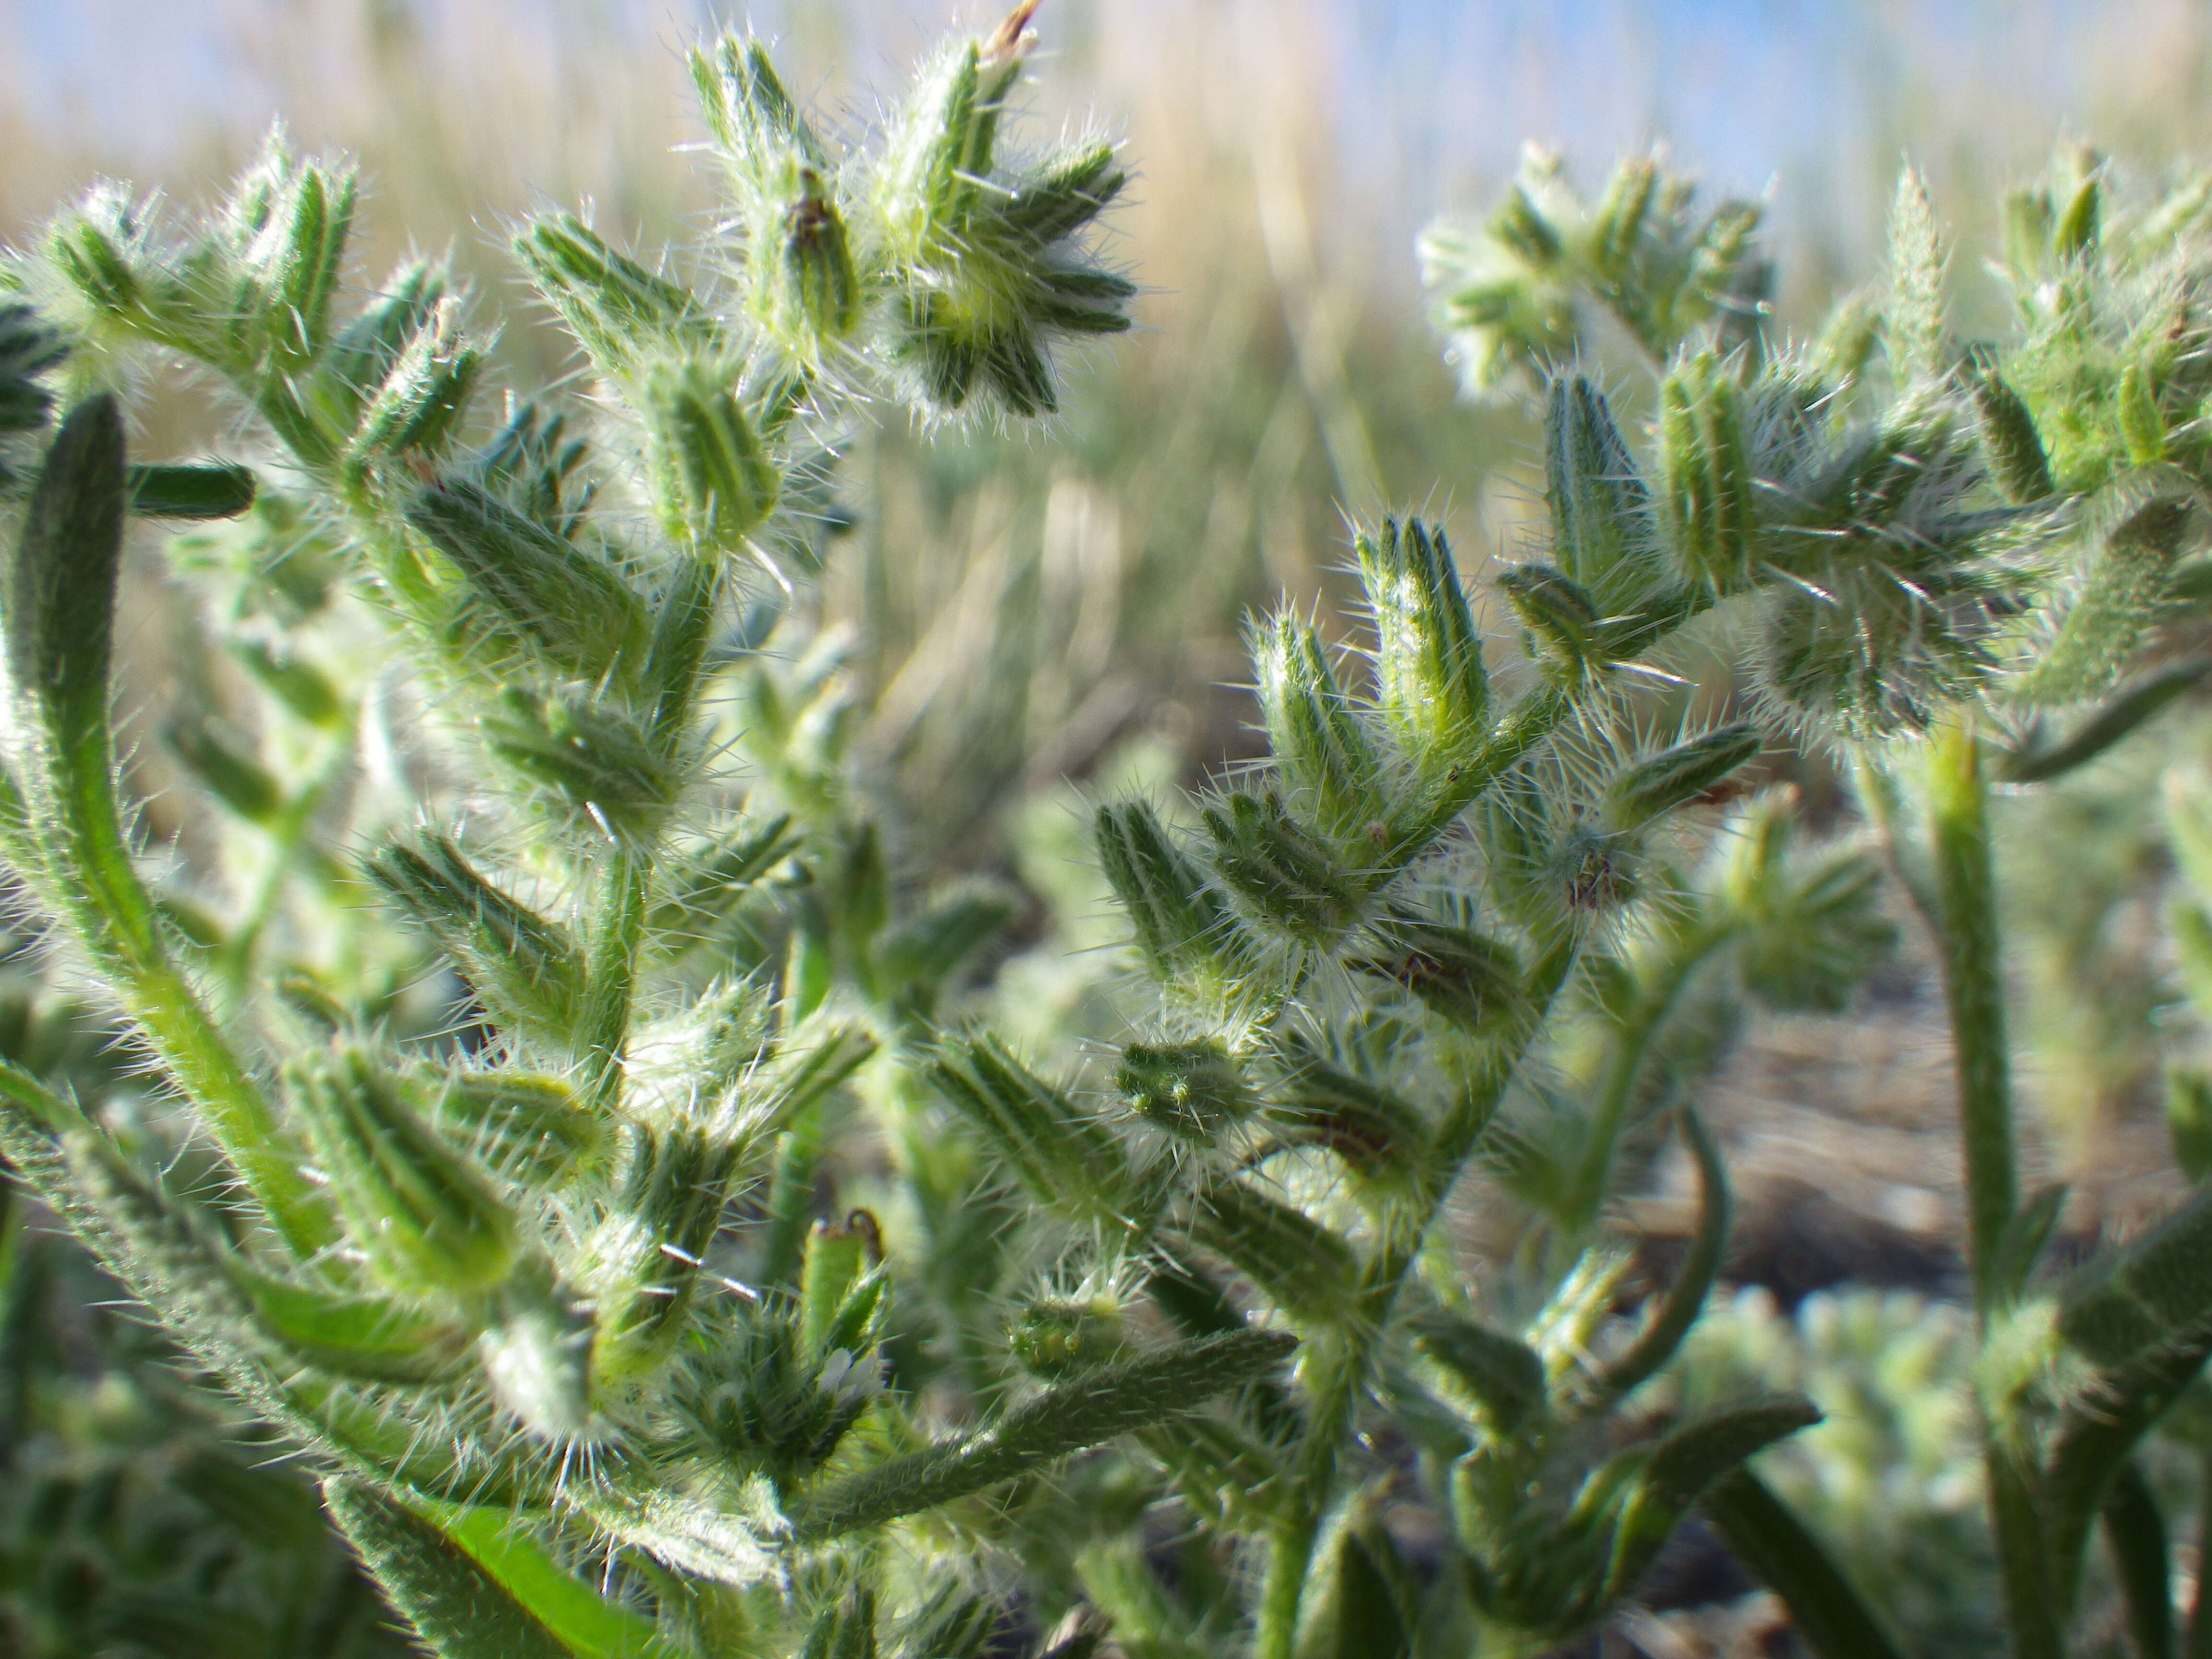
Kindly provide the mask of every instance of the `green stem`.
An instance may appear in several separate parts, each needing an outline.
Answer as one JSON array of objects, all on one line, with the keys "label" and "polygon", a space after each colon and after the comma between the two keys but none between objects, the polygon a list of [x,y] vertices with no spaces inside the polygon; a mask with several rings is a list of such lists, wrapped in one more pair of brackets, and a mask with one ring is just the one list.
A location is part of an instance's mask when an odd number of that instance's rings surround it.
[{"label": "green stem", "polygon": [[1970,1261],[1976,1307],[1985,1320],[2008,1293],[1999,1277],[2003,1243],[2017,1206],[2017,1183],[1999,927],[1980,744],[1970,726],[1958,724],[1936,732],[1929,747],[1929,780],[1938,936],[1954,1044],[1967,1197]]},{"label": "green stem", "polygon": [[[1967,1200],[1970,1264],[1976,1310],[1984,1327],[2011,1294],[2003,1279],[2004,1244],[2017,1207],[2017,1182],[1999,925],[1981,745],[1970,722],[1942,727],[1930,739],[1928,772],[1936,942],[1942,957],[1954,1047]],[[2064,1648],[2041,1505],[2042,1483],[2031,1455],[2006,1425],[1984,1419],[1984,1447],[1990,1513],[2016,1659],[2061,1659]]]},{"label": "green stem", "polygon": [[269,828],[270,851],[249,903],[220,954],[221,972],[234,997],[242,995],[248,986],[259,942],[274,915],[290,872],[311,849],[307,842],[307,830],[353,753],[349,741],[334,744],[304,785],[287,799],[277,818]]},{"label": "green stem", "polygon": [[2191,1611],[2184,1650],[2187,1659],[2212,1659],[2212,1447],[2206,1447],[2200,1454],[2198,1542],[2198,1564],[2194,1604]]},{"label": "green stem", "polygon": [[818,1103],[804,1110],[785,1132],[779,1146],[768,1200],[768,1222],[758,1276],[763,1286],[796,1284],[802,1243],[810,1218],[822,1145],[822,1108]]},{"label": "green stem", "polygon": [[2121,1469],[2105,1503],[2102,1517],[2127,1606],[2129,1623],[2138,1659],[2174,1659],[2173,1611],[2169,1585],[2170,1564],[2166,1528],[2157,1499],[2139,1467],[2131,1461]]},{"label": "green stem", "polygon": [[1407,1199],[1381,1217],[1381,1237],[1364,1268],[1352,1311],[1331,1330],[1311,1336],[1299,1368],[1310,1393],[1296,1484],[1295,1509],[1271,1539],[1259,1614],[1255,1659],[1291,1659],[1321,1521],[1336,1498],[1340,1455],[1351,1442],[1357,1413],[1367,1391],[1378,1343],[1388,1330],[1397,1297],[1418,1261],[1425,1239],[1488,1126],[1576,958],[1579,939],[1563,933],[1530,971],[1523,1010],[1510,1029],[1483,1045],[1457,1090]]},{"label": "green stem", "polygon": [[632,1016],[637,962],[642,941],[653,860],[647,849],[620,842],[609,851],[592,944],[579,1048],[587,1066],[587,1103],[601,1112],[611,1111],[619,1103],[623,1080],[623,1064]]},{"label": "green stem", "polygon": [[1902,1652],[1845,1577],[1819,1539],[1748,1469],[1739,1469],[1714,1485],[1699,1502],[1705,1514],[1746,1568],[1780,1595],[1790,1610],[1792,1628],[1818,1659],[1902,1659]]},{"label": "green stem", "polygon": [[1603,1202],[1607,1181],[1650,1045],[1695,973],[1729,937],[1729,928],[1698,927],[1681,938],[1644,986],[1613,1036],[1606,1076],[1591,1115],[1590,1128],[1574,1182],[1571,1221],[1577,1233],[1595,1225]]}]

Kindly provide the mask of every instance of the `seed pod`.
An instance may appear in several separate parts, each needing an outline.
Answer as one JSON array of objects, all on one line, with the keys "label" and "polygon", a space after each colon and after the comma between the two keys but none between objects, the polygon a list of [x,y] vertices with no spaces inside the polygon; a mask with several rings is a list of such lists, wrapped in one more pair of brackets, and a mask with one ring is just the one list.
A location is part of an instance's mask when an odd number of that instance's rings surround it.
[{"label": "seed pod", "polygon": [[1176,845],[1149,806],[1140,801],[1101,807],[1094,820],[1095,841],[1103,868],[1135,932],[1136,941],[1164,984],[1203,991],[1224,989],[1243,975],[1242,930],[1219,893],[1208,885],[1201,871]]},{"label": "seed pod", "polygon": [[1617,165],[1584,229],[1586,258],[1593,269],[1608,282],[1620,283],[1628,276],[1658,180],[1658,167],[1649,156],[1626,159]]},{"label": "seed pod", "polygon": [[654,833],[681,792],[682,777],[677,764],[656,745],[651,734],[619,708],[578,687],[567,687],[539,696],[513,686],[495,709],[480,717],[480,727],[489,753],[541,790],[550,804],[566,811],[574,830],[597,838]]},{"label": "seed pod", "polygon": [[1125,1357],[1127,1340],[1119,1309],[1103,1297],[1081,1301],[1048,1297],[1030,1303],[1017,1313],[1008,1329],[1009,1348],[1018,1364],[1036,1376],[1053,1382]]},{"label": "seed pod", "polygon": [[643,655],[649,623],[643,603],[605,562],[473,485],[448,481],[418,489],[404,507],[407,523],[441,553],[461,577],[471,603],[458,623],[462,637],[517,641],[558,674],[589,682],[601,681]]},{"label": "seed pod", "polygon": [[793,150],[816,166],[827,165],[828,156],[821,143],[796,107],[775,70],[765,47],[759,41],[728,33],[708,47],[695,48],[688,60],[709,129],[732,160],[759,171]]},{"label": "seed pod", "polygon": [[1228,811],[1208,808],[1203,818],[1213,844],[1213,863],[1224,883],[1250,906],[1260,920],[1307,944],[1324,945],[1358,921],[1361,897],[1353,872],[1330,850],[1287,812],[1273,792],[1260,797],[1241,793],[1227,797]]},{"label": "seed pod", "polygon": [[434,1121],[467,1145],[479,1161],[507,1179],[543,1192],[563,1188],[607,1149],[608,1128],[598,1117],[580,1107],[568,1085],[556,1078],[517,1072],[464,1070],[449,1073],[441,1080]]},{"label": "seed pod", "polygon": [[1747,722],[1722,726],[1671,746],[1622,769],[1607,785],[1604,799],[1607,821],[1625,832],[1638,830],[1710,791],[1759,755],[1765,744],[1761,730]]},{"label": "seed pod", "polygon": [[341,404],[348,426],[356,423],[362,404],[382,386],[407,346],[434,316],[447,292],[449,277],[443,268],[423,260],[411,260],[398,267],[361,310],[340,329],[325,356],[319,380],[324,395]]},{"label": "seed pod", "polygon": [[1286,1142],[1316,1145],[1333,1153],[1357,1174],[1370,1181],[1394,1181],[1404,1178],[1418,1164],[1429,1142],[1426,1127],[1417,1110],[1383,1087],[1311,1056],[1299,1058],[1270,1102],[1266,1120]]},{"label": "seed pod", "polygon": [[795,316],[815,339],[843,340],[860,325],[865,294],[854,264],[844,220],[817,174],[809,167],[799,173],[801,193],[785,212],[781,261],[784,285]]},{"label": "seed pod", "polygon": [[1741,388],[1734,374],[1713,353],[1686,358],[1669,373],[1662,384],[1659,422],[1662,496],[1665,522],[1673,547],[1686,572],[1719,593],[1732,592],[1751,582],[1755,522],[1754,484],[1743,434]]},{"label": "seed pod", "polygon": [[1524,185],[1516,182],[1507,191],[1485,227],[1489,238],[1539,270],[1557,263],[1565,250],[1559,232],[1533,201]]},{"label": "seed pod", "polygon": [[1096,141],[1078,145],[1045,159],[1030,179],[1019,186],[1000,211],[1006,228],[1038,246],[1048,245],[1074,234],[1098,216],[1127,185],[1127,172],[1116,163],[1115,147],[1109,142]]},{"label": "seed pod", "polygon": [[1095,1218],[1119,1221],[1136,1200],[1136,1187],[1122,1146],[1103,1123],[1079,1109],[1065,1093],[1038,1078],[994,1037],[985,1035],[951,1038],[927,1075],[941,1094],[987,1135],[994,1149],[1040,1200]]},{"label": "seed pod", "polygon": [[1294,1316],[1325,1322],[1342,1318],[1352,1305],[1358,1266],[1350,1246],[1342,1238],[1297,1209],[1273,1198],[1241,1179],[1230,1177],[1208,1188],[1190,1224],[1191,1237],[1244,1274],[1271,1299]]},{"label": "seed pod", "polygon": [[448,295],[434,302],[363,407],[346,450],[347,465],[358,471],[374,461],[393,459],[416,453],[434,456],[441,452],[469,404],[483,366],[482,349],[462,337],[459,324],[459,301]]},{"label": "seed pod", "polygon": [[1381,757],[1353,703],[1340,686],[1317,632],[1285,613],[1259,630],[1251,642],[1260,704],[1276,761],[1291,787],[1310,796],[1317,821],[1331,834],[1346,836],[1388,817]]},{"label": "seed pod", "polygon": [[1414,994],[1434,1013],[1471,1034],[1481,1034],[1524,1006],[1525,997],[1519,960],[1510,947],[1474,931],[1407,917],[1394,917],[1376,929],[1386,954],[1350,963],[1363,971],[1391,980]]},{"label": "seed pod", "polygon": [[2124,367],[2115,394],[2115,410],[2118,426],[2130,462],[2138,468],[2155,465],[2166,457],[2166,424],[2158,407],[2152,372],[2145,363],[2133,361]]},{"label": "seed pod", "polygon": [[310,162],[290,173],[269,224],[247,249],[246,258],[262,288],[265,332],[273,357],[278,365],[302,366],[315,358],[327,337],[330,304],[341,279],[356,198],[356,179],[349,169],[331,172]]},{"label": "seed pod", "polygon": [[64,362],[70,347],[60,331],[46,325],[28,305],[0,302],[0,435],[36,432],[46,427],[54,398],[39,379]]},{"label": "seed pod", "polygon": [[1493,1434],[1513,1436],[1532,1417],[1540,1417],[1547,1408],[1547,1386],[1541,1357],[1520,1340],[1474,1322],[1441,1315],[1425,1323],[1415,1342],[1419,1351],[1436,1366],[1462,1407],[1478,1413]]},{"label": "seed pod", "polygon": [[209,792],[225,806],[247,822],[266,827],[273,823],[286,805],[282,787],[258,760],[240,749],[211,722],[204,718],[173,720],[163,732],[169,748]]},{"label": "seed pod", "polygon": [[575,215],[562,214],[532,219],[513,240],[512,247],[542,296],[551,305],[604,374],[622,374],[673,345],[704,346],[712,343],[717,331],[687,289],[618,252]]},{"label": "seed pod", "polygon": [[402,1096],[400,1082],[358,1048],[342,1046],[325,1054],[287,1067],[288,1095],[306,1119],[314,1152],[353,1237],[381,1277],[399,1291],[468,1293],[485,1290],[505,1279],[515,1255],[515,1219],[481,1169],[436,1134]]},{"label": "seed pod", "polygon": [[1256,1097],[1224,1045],[1213,1038],[1157,1045],[1131,1044],[1123,1049],[1115,1075],[1115,1087],[1129,1110],[1170,1134],[1194,1143],[1211,1144],[1223,1131],[1247,1117],[1257,1104]]},{"label": "seed pod", "polygon": [[1498,579],[1498,585],[1545,652],[1571,678],[1577,678],[1602,663],[1601,617],[1594,599],[1585,589],[1551,565],[1525,564],[1506,570]]},{"label": "seed pod", "polygon": [[2196,509],[2188,496],[2157,497],[2136,508],[2108,530],[2094,548],[2080,591],[2039,658],[2013,683],[2013,696],[2027,702],[2045,704],[2076,702],[2106,690],[2125,668],[2145,630],[2158,618],[2167,579],[2195,526]]},{"label": "seed pod", "polygon": [[639,375],[636,403],[649,432],[649,471],[662,523],[671,538],[709,555],[733,551],[775,508],[782,477],[733,390],[731,374],[696,359],[658,364]]},{"label": "seed pod", "polygon": [[2212,1188],[2199,1188],[2178,1210],[2122,1249],[2081,1273],[2062,1297],[2058,1331],[2076,1351],[2100,1366],[2118,1365],[2144,1349],[2201,1331],[2212,1322]]},{"label": "seed pod", "polygon": [[810,1626],[798,1659],[877,1659],[878,1649],[876,1633],[877,1608],[874,1586],[864,1579],[847,1588],[837,1599],[817,1613]]},{"label": "seed pod", "polygon": [[2212,1173],[2212,1078],[2197,1067],[2177,1062],[2169,1064],[2166,1078],[2166,1113],[2177,1164],[2189,1182],[2201,1183]]},{"label": "seed pod", "polygon": [[[855,1210],[848,1224],[838,1225],[818,1220],[813,1224],[806,1241],[800,1273],[799,1334],[807,1352],[823,1357],[836,1346],[854,1350],[868,1345],[854,1339],[848,1304],[881,1254],[881,1235],[872,1213]],[[866,1301],[871,1313],[879,1302],[881,1285],[878,1280]]]},{"label": "seed pod", "polygon": [[64,216],[49,232],[46,246],[48,256],[86,301],[98,309],[118,313],[134,312],[143,306],[143,290],[133,263],[108,227],[96,222],[90,207],[85,213]]},{"label": "seed pod", "polygon": [[574,1034],[580,1006],[584,972],[581,956],[567,929],[518,902],[483,877],[452,842],[442,836],[425,836],[412,844],[389,844],[366,860],[365,872],[416,924],[429,933],[454,959],[492,1010],[544,1039],[562,1042]]},{"label": "seed pod", "polygon": [[1382,712],[1408,755],[1431,768],[1447,766],[1480,744],[1487,734],[1488,690],[1480,634],[1474,626],[1446,538],[1417,520],[1384,520],[1379,535],[1359,534],[1355,541],[1363,586],[1374,614],[1377,641],[1376,672]]},{"label": "seed pod", "polygon": [[2032,413],[2019,396],[1992,368],[1984,368],[1972,374],[1968,384],[1977,408],[1982,447],[1993,477],[2007,500],[2016,504],[2044,500],[2055,492],[2047,458]]},{"label": "seed pod", "polygon": [[599,1337],[592,1356],[594,1375],[602,1381],[629,1377],[659,1365],[684,1328],[694,1297],[700,1265],[719,1225],[742,1147],[738,1143],[694,1128],[653,1129],[640,1126],[632,1131],[628,1161],[606,1219],[591,1239],[583,1280],[598,1297]]}]

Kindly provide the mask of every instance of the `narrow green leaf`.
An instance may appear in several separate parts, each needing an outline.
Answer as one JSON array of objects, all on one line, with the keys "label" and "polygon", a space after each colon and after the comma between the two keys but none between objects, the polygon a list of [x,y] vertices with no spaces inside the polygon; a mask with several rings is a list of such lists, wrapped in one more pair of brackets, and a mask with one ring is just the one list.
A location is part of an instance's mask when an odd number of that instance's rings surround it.
[{"label": "narrow green leaf", "polygon": [[2051,744],[2032,742],[2005,756],[2000,770],[2006,781],[2019,783],[2045,782],[2063,775],[2100,756],[2179,697],[2200,685],[2212,672],[2212,657],[2195,657],[2161,665],[2120,688],[2071,733]]},{"label": "narrow green leaf", "polygon": [[1899,380],[1941,378],[1945,370],[1943,343],[1945,318],[1942,295],[1945,254],[1924,180],[1909,166],[1900,174],[1891,215],[1889,231],[1889,286],[1887,316],[1889,352]]},{"label": "narrow green leaf", "polygon": [[1681,1109],[1681,1127],[1699,1172],[1699,1212],[1697,1230],[1680,1268],[1650,1321],[1629,1347],[1606,1367],[1598,1382],[1598,1399],[1607,1402],[1622,1397],[1658,1371],[1670,1359],[1702,1312],[1706,1297],[1723,1265],[1731,1217],[1731,1200],[1725,1165],[1717,1146],[1698,1114],[1686,1104]]},{"label": "narrow green leaf", "polygon": [[1627,1592],[1684,1516],[1710,1486],[1776,1441],[1820,1420],[1821,1413],[1806,1400],[1791,1397],[1717,1412],[1671,1431],[1656,1444],[1635,1477],[1614,1539],[1607,1583],[1613,1594]]},{"label": "narrow green leaf", "polygon": [[408,1506],[436,1527],[580,1659],[678,1659],[681,1650],[659,1635],[650,1619],[605,1598],[566,1570],[510,1513],[495,1508],[449,1504],[416,1498]]},{"label": "narrow green leaf", "polygon": [[135,465],[128,470],[130,510],[139,516],[198,521],[234,518],[250,509],[256,496],[258,482],[253,470],[242,465]]},{"label": "narrow green leaf", "polygon": [[386,1595],[441,1659],[590,1659],[591,1650],[570,1646],[470,1554],[434,1527],[363,1481],[336,1475],[324,1481],[325,1498],[331,1514]]},{"label": "narrow green leaf", "polygon": [[2101,1365],[2118,1365],[2146,1350],[2194,1336],[2212,1324],[2212,1188],[2188,1198],[2174,1212],[2107,1259],[2085,1269],[2063,1298],[2057,1325],[2061,1334],[2076,1351]]},{"label": "narrow green leaf", "polygon": [[1261,1376],[1279,1364],[1297,1344],[1285,1333],[1248,1329],[1181,1343],[1121,1364],[1097,1369],[1036,1395],[979,1431],[835,1481],[800,1498],[790,1509],[794,1534],[801,1542],[823,1540],[928,1509],[1128,1432],[1199,1409],[1213,1395]]},{"label": "narrow green leaf", "polygon": [[25,822],[39,840],[47,900],[67,917],[82,945],[102,969],[180,1086],[204,1109],[210,1132],[276,1227],[304,1256],[325,1246],[333,1237],[328,1211],[308,1182],[270,1103],[167,956],[155,909],[141,883],[118,815],[108,712],[115,599],[128,497],[124,427],[118,404],[104,393],[72,410],[52,444],[26,511],[9,575],[5,623],[9,686],[27,757],[25,784],[37,807]]}]

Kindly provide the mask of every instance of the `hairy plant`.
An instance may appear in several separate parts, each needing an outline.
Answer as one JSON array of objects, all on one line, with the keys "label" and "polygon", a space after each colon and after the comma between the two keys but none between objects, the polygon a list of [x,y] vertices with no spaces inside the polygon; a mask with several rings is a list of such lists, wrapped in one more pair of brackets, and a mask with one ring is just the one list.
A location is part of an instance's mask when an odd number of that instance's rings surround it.
[{"label": "hairy plant", "polygon": [[[418,1638],[442,1655],[1054,1656],[1535,1654],[1603,1628],[1692,1508],[1704,1512],[1823,1656],[1899,1651],[1884,1615],[1749,1463],[1820,1416],[1808,1398],[1656,1393],[1723,1268],[1729,1171],[1693,1099],[1751,1006],[1839,1010],[1893,939],[1881,892],[1893,871],[1938,945],[1958,1051],[1979,1448],[2006,1622],[2025,1659],[2068,1652],[2100,1522],[2142,1651],[2175,1650],[2165,1520],[2134,1456],[2212,1352],[2204,1201],[2064,1279],[2039,1270],[2063,1194],[2020,1191],[1989,815],[1993,788],[2040,784],[2095,759],[2203,677],[2169,647],[2203,605],[2204,189],[2129,213],[2081,157],[2010,213],[2018,338],[1963,348],[1948,332],[1936,215],[1911,173],[1899,187],[1888,276],[1805,344],[1767,337],[1753,209],[1695,214],[1687,181],[1636,161],[1589,207],[1539,158],[1486,229],[1427,239],[1470,381],[1541,387],[1548,542],[1471,592],[1439,528],[1389,518],[1355,538],[1370,629],[1355,653],[1290,611],[1256,622],[1249,642],[1268,756],[1189,802],[1100,804],[1094,848],[1158,1005],[1083,1073],[1053,1079],[946,999],[1010,907],[981,884],[911,896],[854,775],[837,641],[806,636],[805,590],[830,554],[839,437],[879,397],[928,422],[1053,410],[1056,345],[1124,328],[1133,288],[1085,240],[1125,176],[1102,141],[1010,160],[1000,130],[1030,41],[1025,3],[987,39],[945,47],[866,143],[830,137],[793,103],[757,42],[726,36],[692,58],[728,212],[702,246],[647,262],[566,213],[513,228],[521,271],[577,343],[586,392],[482,404],[489,343],[438,263],[413,260],[344,317],[352,176],[280,143],[204,219],[105,185],[0,269],[0,494],[11,504],[0,843],[54,975],[111,1011],[129,1067],[96,1079],[52,1058],[0,1067],[0,1151],[214,1383],[311,1462],[328,1514]],[[222,826],[216,873],[156,870],[137,832],[113,712],[118,588],[131,515],[207,521],[174,542],[254,718],[189,711],[161,739]],[[149,356],[200,370],[267,442],[258,465],[131,463],[120,395]],[[1646,1290],[1611,1208],[1674,1140],[1696,1173],[1698,1223],[1675,1271]],[[1869,833],[1820,840],[1761,756],[1812,743],[1851,759]],[[1590,369],[1610,329],[1650,374],[1649,431],[1626,430]],[[1472,1192],[1515,1222],[1510,1259],[1472,1273],[1453,1246],[1452,1201]],[[1670,668],[1687,635],[1736,654],[1744,694],[1714,719]]]}]

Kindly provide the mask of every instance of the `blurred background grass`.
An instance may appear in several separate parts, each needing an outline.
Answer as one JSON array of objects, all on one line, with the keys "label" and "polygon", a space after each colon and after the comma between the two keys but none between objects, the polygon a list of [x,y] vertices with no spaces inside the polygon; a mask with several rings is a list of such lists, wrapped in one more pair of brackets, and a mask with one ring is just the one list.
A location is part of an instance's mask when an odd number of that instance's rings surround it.
[{"label": "blurred background grass", "polygon": [[[2210,110],[2212,11],[2184,0],[2007,3],[2001,0],[1723,0],[1468,5],[1445,0],[1048,0],[1038,107],[1083,111],[1127,137],[1140,182],[1118,220],[1118,252],[1150,287],[1140,336],[1097,356],[1053,441],[890,434],[864,441],[848,480],[861,524],[826,599],[858,637],[872,758],[910,829],[909,860],[933,868],[1000,863],[1009,807],[1148,730],[1199,766],[1241,751],[1239,617],[1279,590],[1300,605],[1335,599],[1346,510],[1424,503],[1451,522],[1466,558],[1508,544],[1531,514],[1528,428],[1520,410],[1460,406],[1419,320],[1411,235],[1437,210],[1476,209],[1511,171],[1524,137],[1550,143],[1593,176],[1618,151],[1661,142],[1714,188],[1771,198],[1785,317],[1804,317],[1867,268],[1899,158],[1917,157],[1968,246],[1980,243],[1998,182],[2033,169],[2058,132],[2089,136],[2155,168],[2199,142]],[[603,227],[652,246],[713,210],[681,148],[692,136],[679,47],[721,16],[684,0],[8,0],[0,21],[0,235],[25,234],[55,203],[103,173],[195,198],[236,167],[274,119],[303,144],[359,154],[371,181],[368,275],[409,243],[453,246],[487,286],[511,283],[498,248],[501,216],[535,204],[590,200]],[[749,15],[828,111],[867,121],[872,90],[944,27],[939,0],[765,0]],[[503,348],[526,382],[561,373],[546,336],[514,327]],[[1969,318],[1988,301],[1966,261],[1956,279]]]}]

